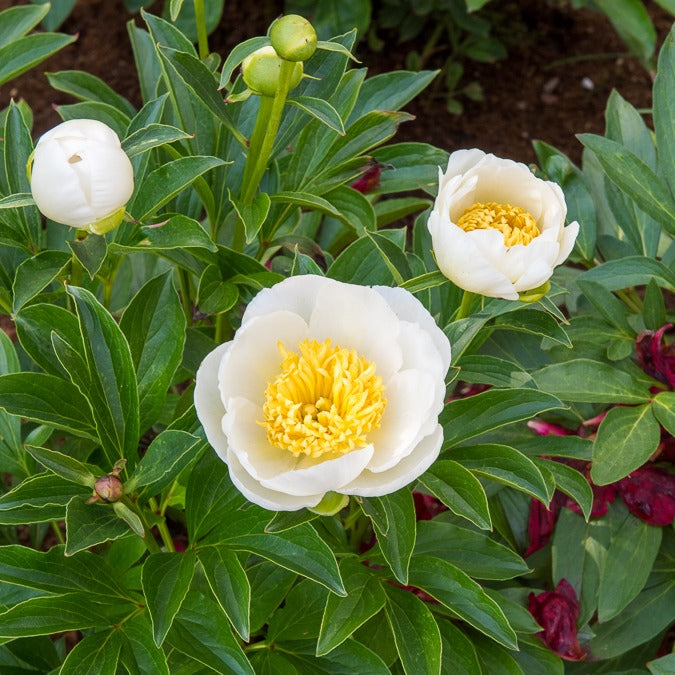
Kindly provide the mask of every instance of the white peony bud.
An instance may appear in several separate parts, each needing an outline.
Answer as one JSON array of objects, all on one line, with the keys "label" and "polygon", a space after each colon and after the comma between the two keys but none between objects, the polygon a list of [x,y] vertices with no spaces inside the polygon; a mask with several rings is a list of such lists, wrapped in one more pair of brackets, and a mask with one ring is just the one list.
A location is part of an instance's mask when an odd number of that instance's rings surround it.
[{"label": "white peony bud", "polygon": [[121,223],[125,206],[133,193],[134,185],[133,169],[129,159],[122,149],[117,134],[106,125],[96,120],[76,119],[62,123],[41,136],[34,151],[31,181],[31,191],[37,206],[46,217],[63,224],[101,234],[113,229]]}]

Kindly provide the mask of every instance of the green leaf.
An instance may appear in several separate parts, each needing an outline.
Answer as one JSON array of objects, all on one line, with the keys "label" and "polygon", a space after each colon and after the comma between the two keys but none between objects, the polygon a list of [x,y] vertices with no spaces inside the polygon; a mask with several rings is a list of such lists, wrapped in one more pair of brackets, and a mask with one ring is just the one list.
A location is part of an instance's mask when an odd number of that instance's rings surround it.
[{"label": "green leaf", "polygon": [[598,594],[598,621],[604,623],[619,615],[644,587],[650,574],[662,541],[662,529],[646,523],[626,512],[622,524],[613,530],[606,560],[600,582]]},{"label": "green leaf", "polygon": [[646,328],[650,330],[657,330],[667,322],[666,317],[666,310],[663,295],[655,280],[651,280],[645,290],[643,313]]},{"label": "green leaf", "polygon": [[498,645],[493,641],[475,634],[472,637],[472,641],[477,653],[479,661],[481,665],[483,673],[500,673],[500,675],[526,675],[511,655],[511,652]]},{"label": "green leaf", "polygon": [[136,219],[142,221],[146,220],[200,176],[215,167],[225,165],[225,161],[216,157],[204,156],[190,156],[180,158],[163,164],[149,174],[138,189],[137,196],[129,208]]},{"label": "green leaf", "polygon": [[471,472],[456,461],[444,459],[439,459],[419,479],[422,484],[454,513],[467,519],[481,529],[488,530],[492,528],[491,518],[486,495],[481,483]]},{"label": "green leaf", "polygon": [[263,561],[255,564],[247,569],[247,575],[250,581],[251,589],[251,602],[250,623],[252,632],[259,630],[267,621],[272,613],[276,609],[286,596],[295,582],[297,577],[295,573],[268,561]]},{"label": "green leaf", "polygon": [[341,214],[329,201],[319,196],[310,193],[300,192],[290,192],[286,191],[272,194],[270,198],[273,203],[282,203],[291,204],[302,208],[321,212],[334,217],[339,218]]},{"label": "green leaf", "polygon": [[230,191],[229,199],[238,215],[244,225],[246,236],[246,242],[250,243],[254,241],[264,222],[269,212],[271,204],[270,197],[267,193],[263,192],[258,193],[251,204],[246,204],[235,198]]},{"label": "green leaf", "polygon": [[445,284],[449,280],[440,271],[436,270],[436,271],[429,272],[408,280],[401,284],[401,288],[403,288],[414,294],[419,292]]},{"label": "green leaf", "polygon": [[265,532],[273,533],[287,530],[297,526],[303,523],[312,521],[319,517],[319,515],[307,509],[302,509],[297,511],[280,511],[275,514],[265,527]]},{"label": "green leaf", "polygon": [[167,640],[171,646],[218,673],[235,673],[245,675],[254,675],[253,669],[233,635],[227,620],[216,603],[198,592],[194,592],[187,596],[179,613],[174,621]]},{"label": "green leaf", "polygon": [[45,472],[28,477],[9,491],[0,496],[0,525],[18,525],[32,523],[47,522],[51,520],[59,520],[64,519],[68,502],[76,495],[90,495],[91,491],[55,475]]},{"label": "green leaf", "polygon": [[404,585],[408,583],[408,569],[416,537],[416,520],[413,497],[409,489],[404,488],[391,494],[380,497],[370,498],[370,502],[377,501],[380,505],[380,510],[386,514],[386,520],[390,525],[385,533],[379,527],[379,519],[372,520],[377,536],[378,546],[397,580]]},{"label": "green leaf", "polygon": [[595,657],[602,659],[613,658],[654,637],[672,623],[672,609],[675,604],[675,582],[667,581],[650,587],[643,592],[624,609],[620,615],[608,622],[594,626],[595,636],[587,645]]},{"label": "green leaf", "polygon": [[136,250],[154,249],[159,250],[168,250],[180,248],[202,248],[213,252],[217,252],[217,247],[211,240],[198,221],[180,214],[170,216],[168,220],[162,224],[143,226],[138,229],[147,238],[140,242]]},{"label": "green leaf", "polygon": [[86,381],[77,373],[75,378],[80,386],[88,387],[87,396],[92,405],[92,410],[101,441],[109,459],[124,457],[135,458],[139,434],[139,406],[136,376],[128,343],[121,329],[110,314],[88,290],[69,285],[67,292],[74,299],[79,321],[87,364],[90,372]]},{"label": "green leaf", "polygon": [[152,623],[154,640],[157,647],[162,644],[186,596],[194,573],[196,558],[194,551],[187,551],[180,553],[170,552],[156,553],[149,556],[143,564],[141,581]]},{"label": "green leaf", "polygon": [[595,281],[611,291],[627,288],[632,286],[647,285],[653,280],[660,286],[675,292],[675,274],[665,265],[659,261],[652,258],[636,256],[628,256],[606,262],[584,273],[578,278],[582,280]]},{"label": "green leaf", "polygon": [[366,566],[350,558],[344,558],[340,563],[340,569],[347,594],[344,598],[330,593],[327,597],[316,649],[317,657],[328,653],[344,642],[354,631],[382,609],[385,603],[386,597],[379,581]]},{"label": "green leaf", "polygon": [[481,587],[466,574],[447,561],[424,556],[415,556],[411,562],[411,583],[425,591],[448,608],[460,618],[506,647],[514,650],[517,646],[516,635],[497,603],[489,597]]},{"label": "green leaf", "polygon": [[620,144],[609,139],[591,134],[579,134],[578,139],[594,153],[608,178],[643,210],[663,225],[670,233],[675,233],[675,202],[668,189],[661,179],[640,159]]},{"label": "green leaf", "polygon": [[61,251],[43,251],[26,260],[17,268],[13,286],[14,303],[13,308],[14,312],[18,312],[25,304],[39,293],[59,275],[70,261],[70,255]]},{"label": "green leaf", "polygon": [[103,103],[112,106],[129,117],[134,117],[135,109],[128,100],[118,94],[102,80],[94,75],[85,71],[68,70],[52,73],[45,73],[51,87],[68,94],[82,101],[91,101]]},{"label": "green leaf", "polygon": [[78,240],[68,241],[68,245],[73,253],[89,274],[92,280],[101,267],[107,255],[107,246],[105,237],[96,235],[90,233],[84,240]]},{"label": "green leaf", "polygon": [[656,41],[656,33],[646,8],[640,0],[596,0],[597,5],[609,19],[619,35],[634,54],[645,63],[653,54]]},{"label": "green leaf", "polygon": [[546,459],[533,458],[536,465],[551,472],[555,479],[556,487],[575,501],[582,510],[586,522],[590,517],[591,511],[593,504],[593,492],[585,476],[571,467],[564,464]]},{"label": "green leaf", "polygon": [[6,9],[0,13],[0,47],[4,46],[20,38],[40,23],[50,9],[46,5],[29,5],[17,6]]},{"label": "green leaf", "polygon": [[236,284],[223,281],[222,274],[217,265],[211,264],[205,268],[200,278],[197,297],[199,309],[202,313],[217,314],[228,311],[233,308],[239,299],[239,289]]},{"label": "green leaf", "polygon": [[173,284],[171,271],[147,282],[134,297],[125,310],[120,322],[120,328],[127,338],[135,370],[138,387],[140,430],[143,431],[156,422],[164,406],[168,389],[182,358],[186,323],[180,300]]},{"label": "green leaf", "polygon": [[147,152],[155,148],[181,140],[192,138],[192,136],[177,128],[169,125],[155,123],[151,123],[135,131],[126,137],[122,142],[122,148],[130,158]]},{"label": "green leaf", "polygon": [[36,65],[75,40],[77,36],[72,36],[54,33],[34,33],[0,47],[0,85],[4,84]]},{"label": "green leaf", "polygon": [[652,675],[671,675],[675,670],[675,653],[671,653],[649,662],[646,665]]},{"label": "green leaf", "polygon": [[590,261],[594,258],[597,229],[595,208],[592,196],[584,175],[578,167],[563,153],[552,146],[542,141],[534,141],[533,146],[539,162],[550,180],[554,181],[562,188],[568,209],[567,218],[568,222],[577,221],[580,227],[576,242],[576,246],[584,259]]},{"label": "green leaf", "polygon": [[641,403],[649,400],[649,393],[645,385],[634,380],[632,376],[607,363],[585,359],[576,359],[554,364],[533,372],[532,376],[540,389],[553,394],[564,400],[591,403]]},{"label": "green leaf", "polygon": [[234,628],[244,641],[249,641],[250,627],[250,616],[251,588],[245,571],[235,553],[222,546],[202,548],[198,553],[198,557],[213,595]]},{"label": "green leaf", "polygon": [[656,418],[660,423],[671,435],[675,436],[675,392],[659,392],[654,398],[652,404],[652,410]]},{"label": "green leaf", "polygon": [[87,101],[78,103],[65,105],[59,105],[56,110],[64,121],[79,119],[95,119],[107,125],[121,138],[125,135],[130,122],[129,116],[122,112],[117,108],[105,103]]},{"label": "green leaf", "polygon": [[518,389],[500,390],[494,389],[468,398],[455,400],[446,405],[439,418],[444,430],[444,447],[451,447],[461,442],[511,423],[526,420],[547,411],[564,407],[560,400],[550,394],[529,389]]},{"label": "green leaf", "polygon": [[673,128],[673,119],[675,119],[675,102],[672,96],[672,92],[675,87],[675,32],[672,28],[665,40],[659,56],[657,70],[653,88],[653,109],[654,127],[656,134],[660,172],[669,186],[671,193],[675,195],[675,132]]},{"label": "green leaf", "polygon": [[455,448],[448,453],[449,457],[458,462],[467,469],[483,477],[487,477],[515,488],[538,499],[547,504],[552,496],[549,492],[547,484],[538,467],[527,457],[517,450],[508,446],[496,444],[484,444],[473,446],[464,446]]},{"label": "green leaf", "polygon": [[122,602],[98,596],[92,596],[86,591],[34,597],[20,603],[0,614],[0,637],[11,638],[44,635],[72,630],[80,630],[92,628],[107,628],[119,622],[134,611],[135,607],[129,602]]},{"label": "green leaf", "polygon": [[20,208],[28,206],[34,206],[35,204],[31,193],[19,193],[7,196],[0,199],[0,209],[9,209]]},{"label": "green leaf", "polygon": [[270,44],[269,36],[261,36],[248,39],[234,47],[229,53],[222,66],[220,83],[218,89],[228,88],[232,74],[238,65],[248,56],[260,48]]},{"label": "green leaf", "polygon": [[565,346],[571,349],[572,345],[570,339],[562,325],[552,316],[549,313],[532,308],[526,308],[518,311],[510,312],[496,319],[494,323],[495,328],[502,328],[508,330],[529,333],[542,336]]},{"label": "green leaf", "polygon": [[438,520],[418,521],[418,534],[415,549],[415,555],[432,556],[449,562],[473,578],[501,580],[510,579],[527,573],[529,569],[524,560],[512,550],[481,533]]},{"label": "green leaf", "polygon": [[341,186],[326,194],[325,197],[341,214],[340,219],[354,229],[354,230],[360,237],[367,231],[374,231],[377,226],[375,213],[371,204],[365,196],[358,191],[348,186]]},{"label": "green leaf", "polygon": [[125,491],[131,493],[142,487],[145,494],[156,494],[170,483],[192,462],[202,453],[196,447],[204,442],[197,437],[184,431],[168,429],[162,432],[153,440],[125,486]]},{"label": "green leaf", "polygon": [[339,114],[332,105],[325,100],[308,96],[299,96],[297,97],[288,99],[288,103],[296,106],[310,115],[317,119],[329,128],[337,132],[341,135],[345,134],[344,124]]},{"label": "green leaf", "polygon": [[110,631],[101,631],[84,637],[68,654],[59,671],[59,675],[81,675],[88,673],[95,672],[99,675],[116,675],[122,642],[118,630]]},{"label": "green leaf", "polygon": [[[170,675],[164,651],[155,645],[153,637],[151,623],[146,613],[143,613],[125,621],[121,628],[121,633],[124,643],[122,655],[122,661],[129,672],[150,673],[154,675]],[[134,662],[129,663],[132,657]]]},{"label": "green leaf", "polygon": [[261,532],[257,533],[236,535],[226,540],[226,545],[236,550],[243,550],[268,559],[293,571],[319,583],[338,595],[345,595],[345,591],[333,552],[308,522],[291,529],[275,534]]},{"label": "green leaf", "polygon": [[415,675],[422,673],[432,675],[441,673],[441,635],[433,615],[424,602],[408,591],[385,585],[387,600],[385,607],[386,616],[394,637],[395,644],[404,670],[407,675]]},{"label": "green leaf", "polygon": [[112,505],[103,505],[98,503],[88,504],[81,496],[75,496],[69,502],[66,509],[66,546],[65,553],[69,556],[101,543],[119,538],[129,534],[129,527],[127,523],[118,517]]},{"label": "green leaf", "polygon": [[304,579],[295,585],[285,598],[283,607],[278,607],[268,622],[267,639],[270,643],[282,643],[286,641],[311,640],[313,649],[311,651],[313,657],[315,649],[315,641],[318,636],[321,620],[327,597],[329,593],[323,586],[316,584],[308,579]]},{"label": "green leaf", "polygon": [[476,652],[472,642],[455,624],[443,619],[437,620],[442,640],[442,664],[441,671],[442,675],[481,675],[481,669]]},{"label": "green leaf", "polygon": [[24,447],[29,454],[40,463],[51,471],[65,479],[93,489],[97,478],[83,463],[74,458],[54,450],[46,448],[38,447],[26,444]]},{"label": "green leaf", "polygon": [[624,477],[644,464],[655,451],[660,441],[660,426],[654,415],[651,405],[647,404],[633,407],[619,406],[610,409],[599,427],[593,448],[591,475],[593,482],[598,485],[610,484]]},{"label": "green leaf", "polygon": [[73,433],[94,440],[98,438],[87,400],[83,397],[78,388],[70,382],[54,376],[40,373],[24,372],[0,376],[0,407],[8,413]]}]

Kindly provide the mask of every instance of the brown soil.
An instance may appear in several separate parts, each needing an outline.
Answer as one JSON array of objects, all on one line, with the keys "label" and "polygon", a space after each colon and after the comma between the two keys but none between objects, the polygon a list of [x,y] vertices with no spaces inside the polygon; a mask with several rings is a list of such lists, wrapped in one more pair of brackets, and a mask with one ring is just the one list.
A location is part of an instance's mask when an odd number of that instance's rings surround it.
[{"label": "brown soil", "polygon": [[[561,1],[528,0],[518,3],[500,0],[491,4],[502,10],[506,20],[498,28],[511,34],[508,58],[492,65],[465,61],[465,81],[478,80],[486,93],[482,102],[466,101],[464,114],[455,117],[446,112],[442,87],[433,86],[407,107],[418,119],[403,126],[396,140],[426,141],[450,150],[474,146],[521,161],[535,161],[530,140],[539,138],[567,152],[578,163],[582,148],[573,135],[583,132],[602,133],[604,106],[613,87],[638,108],[651,107],[651,76],[631,56],[607,57],[627,50],[604,17],[590,11],[559,8]],[[10,97],[26,99],[34,111],[36,135],[61,121],[52,106],[73,101],[69,97],[51,89],[43,73],[67,69],[79,69],[94,73],[137,105],[141,102],[125,23],[132,18],[140,24],[140,16],[130,16],[120,0],[79,0],[61,30],[79,36],[76,42],[39,66],[0,89],[0,108],[6,106]],[[209,38],[212,49],[222,55],[243,39],[263,33],[271,20],[282,10],[282,0],[269,0],[263,3],[240,3],[227,1],[221,27]],[[362,44],[358,51],[361,59],[374,73],[403,68],[408,45],[396,46],[394,36],[380,35],[394,46],[379,53],[367,52]],[[662,43],[672,19],[653,2],[646,1]],[[12,0],[0,0],[0,10],[17,3]],[[149,9],[158,14],[162,6],[160,1]]]}]

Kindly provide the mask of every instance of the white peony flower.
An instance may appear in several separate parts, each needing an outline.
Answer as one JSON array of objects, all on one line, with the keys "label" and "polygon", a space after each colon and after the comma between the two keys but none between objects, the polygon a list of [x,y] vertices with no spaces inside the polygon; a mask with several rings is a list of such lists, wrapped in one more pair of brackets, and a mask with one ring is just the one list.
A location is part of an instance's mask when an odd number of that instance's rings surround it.
[{"label": "white peony flower", "polygon": [[32,195],[40,211],[47,217],[57,222],[81,229],[86,229],[99,234],[114,228],[121,222],[124,212],[124,207],[132,195],[134,187],[133,169],[129,159],[122,149],[117,134],[106,125],[96,120],[74,119],[58,125],[40,137],[34,151],[31,181]]},{"label": "white peony flower", "polygon": [[327,492],[368,497],[389,494],[408,484],[425,471],[437,457],[442,443],[442,429],[437,422],[445,397],[444,378],[450,363],[450,343],[421,303],[408,292],[399,288],[357,286],[311,275],[293,277],[259,293],[249,304],[233,340],[217,347],[203,361],[197,373],[194,399],[196,411],[212,447],[229,467],[231,480],[250,501],[270,510],[293,510],[317,506]]},{"label": "white peony flower", "polygon": [[435,256],[440,271],[462,289],[487,296],[517,301],[519,293],[540,287],[548,281],[555,267],[563,262],[571,252],[579,230],[577,221],[563,227],[567,210],[562,191],[558,185],[535,177],[526,165],[472,149],[451,153],[445,175],[439,170],[439,192],[428,221]]}]

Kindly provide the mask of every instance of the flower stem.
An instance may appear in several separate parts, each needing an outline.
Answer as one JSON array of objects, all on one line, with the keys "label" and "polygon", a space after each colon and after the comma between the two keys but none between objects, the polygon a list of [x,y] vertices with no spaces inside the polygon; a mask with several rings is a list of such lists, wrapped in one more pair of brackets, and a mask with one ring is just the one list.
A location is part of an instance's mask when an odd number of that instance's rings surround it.
[{"label": "flower stem", "polygon": [[203,60],[209,56],[208,40],[205,17],[204,4],[204,0],[194,0],[194,7],[198,41],[199,57]]},{"label": "flower stem", "polygon": [[[251,204],[267,166],[281,121],[283,109],[288,93],[292,75],[295,67],[294,63],[282,59],[276,93],[270,104],[263,101],[268,97],[261,97],[261,102],[247,159],[247,167],[245,167],[245,179],[242,185],[241,198],[244,204]],[[263,136],[260,147],[256,147],[258,141],[257,137],[262,133],[258,128],[259,122],[263,124],[265,116],[267,118]],[[252,168],[248,169],[248,163],[252,163]],[[262,116],[263,122],[259,121]]]},{"label": "flower stem", "polygon": [[157,524],[161,537],[167,551],[171,552],[175,551],[173,540],[166,524],[166,520],[160,510],[159,506],[154,498],[150,498],[148,503],[153,512],[158,515],[161,515],[163,519]]},{"label": "flower stem", "polygon": [[54,532],[59,543],[60,544],[64,544],[65,542],[62,532],[57,521],[51,521],[51,527]]},{"label": "flower stem", "polygon": [[189,274],[186,269],[178,268],[178,274],[180,289],[180,293],[185,316],[188,326],[192,324],[192,313],[190,297],[190,283]]},{"label": "flower stem", "polygon": [[465,290],[463,294],[462,300],[460,306],[454,319],[455,321],[461,319],[465,318],[469,315],[471,306],[476,295],[475,293]]}]

